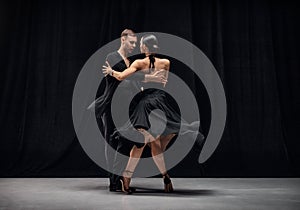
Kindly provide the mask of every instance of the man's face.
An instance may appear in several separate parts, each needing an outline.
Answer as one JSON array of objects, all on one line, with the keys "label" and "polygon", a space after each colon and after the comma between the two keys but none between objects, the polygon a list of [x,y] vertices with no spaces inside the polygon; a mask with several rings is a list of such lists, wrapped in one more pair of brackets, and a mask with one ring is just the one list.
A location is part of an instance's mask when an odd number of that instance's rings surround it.
[{"label": "man's face", "polygon": [[136,46],[137,38],[138,37],[134,36],[129,35],[125,37],[124,42],[123,41],[125,51],[127,51],[127,53],[132,53],[132,52]]}]

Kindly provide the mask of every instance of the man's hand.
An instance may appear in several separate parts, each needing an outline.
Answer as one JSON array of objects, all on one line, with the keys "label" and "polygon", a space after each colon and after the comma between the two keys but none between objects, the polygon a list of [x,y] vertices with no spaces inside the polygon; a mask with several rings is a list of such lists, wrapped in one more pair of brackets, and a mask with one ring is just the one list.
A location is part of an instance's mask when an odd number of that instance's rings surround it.
[{"label": "man's hand", "polygon": [[104,67],[102,69],[103,73],[105,76],[110,75],[112,76],[113,74],[113,70],[109,64],[107,60],[106,63],[107,66],[103,65],[102,67]]}]

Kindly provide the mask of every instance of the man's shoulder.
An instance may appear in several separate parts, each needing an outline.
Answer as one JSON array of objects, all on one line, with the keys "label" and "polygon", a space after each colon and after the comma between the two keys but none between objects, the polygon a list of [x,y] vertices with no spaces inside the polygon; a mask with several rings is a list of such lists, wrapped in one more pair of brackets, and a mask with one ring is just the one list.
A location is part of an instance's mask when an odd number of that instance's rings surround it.
[{"label": "man's shoulder", "polygon": [[109,53],[106,58],[106,62],[107,60],[110,64],[111,65],[113,66],[123,61],[123,59],[117,51],[115,51],[110,53]]},{"label": "man's shoulder", "polygon": [[110,58],[115,58],[120,57],[118,52],[117,51],[113,51],[115,52],[112,52],[107,55],[107,59]]}]

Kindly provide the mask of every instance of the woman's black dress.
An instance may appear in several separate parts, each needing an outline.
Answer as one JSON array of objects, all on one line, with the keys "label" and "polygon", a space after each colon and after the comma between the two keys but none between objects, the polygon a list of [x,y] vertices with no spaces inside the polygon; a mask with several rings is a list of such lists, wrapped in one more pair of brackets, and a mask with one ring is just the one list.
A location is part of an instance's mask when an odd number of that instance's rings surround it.
[{"label": "woman's black dress", "polygon": [[162,136],[166,136],[170,134],[183,135],[188,133],[197,139],[197,143],[202,145],[204,137],[198,130],[200,126],[199,121],[188,123],[181,118],[180,110],[176,102],[173,97],[163,90],[162,85],[157,83],[153,84],[146,82],[145,89],[136,95],[133,99],[130,105],[129,114],[129,120],[125,125],[118,129],[118,132],[115,132],[113,136],[116,137],[120,137],[121,136],[127,140],[133,141],[135,145],[139,147],[144,145],[144,136],[136,129],[142,128],[146,130],[155,138],[159,135]]}]

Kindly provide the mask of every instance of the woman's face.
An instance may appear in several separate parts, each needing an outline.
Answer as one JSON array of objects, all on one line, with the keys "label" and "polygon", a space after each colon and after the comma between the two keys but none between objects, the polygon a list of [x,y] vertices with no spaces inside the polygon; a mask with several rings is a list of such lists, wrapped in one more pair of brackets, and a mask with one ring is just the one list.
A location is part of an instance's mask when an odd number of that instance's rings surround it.
[{"label": "woman's face", "polygon": [[140,49],[141,53],[145,53],[145,45],[143,43],[143,38],[141,38],[140,43]]}]

